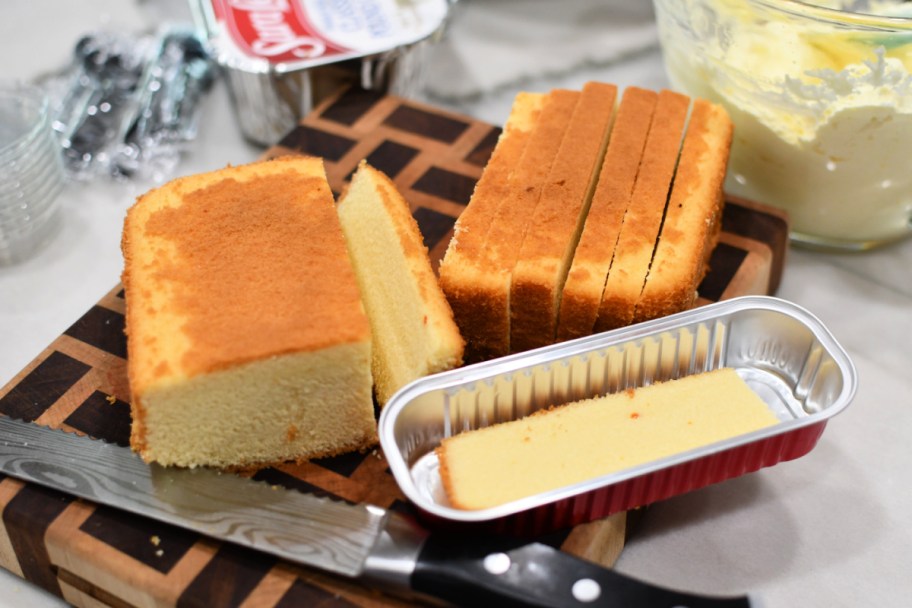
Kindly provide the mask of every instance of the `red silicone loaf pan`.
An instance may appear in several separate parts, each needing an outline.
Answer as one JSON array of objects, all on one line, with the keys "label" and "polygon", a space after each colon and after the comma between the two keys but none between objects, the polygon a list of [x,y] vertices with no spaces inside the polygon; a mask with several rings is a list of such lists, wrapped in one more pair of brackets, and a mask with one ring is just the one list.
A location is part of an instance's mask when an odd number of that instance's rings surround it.
[{"label": "red silicone loaf pan", "polygon": [[[382,410],[379,425],[380,442],[392,473],[406,496],[431,524],[468,524],[498,533],[531,536],[582,523],[680,494],[806,455],[817,443],[829,419],[849,405],[858,383],[853,362],[824,325],[807,310],[781,299],[763,296],[744,296],[605,333],[465,367],[421,379],[401,389]],[[721,368],[733,367],[780,421],[770,427],[589,480],[486,509],[460,510],[449,505],[441,485],[435,449],[443,438],[462,432],[522,417],[546,407]]]}]

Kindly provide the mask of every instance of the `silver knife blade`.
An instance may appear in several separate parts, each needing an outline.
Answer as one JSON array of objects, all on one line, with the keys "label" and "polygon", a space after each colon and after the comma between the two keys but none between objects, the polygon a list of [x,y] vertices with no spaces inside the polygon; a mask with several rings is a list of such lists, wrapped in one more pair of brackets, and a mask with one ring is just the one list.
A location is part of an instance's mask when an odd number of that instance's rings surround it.
[{"label": "silver knife blade", "polygon": [[410,519],[375,506],[346,503],[282,488],[206,468],[180,469],[147,464],[128,448],[0,416],[0,472],[98,503],[148,517],[302,564],[349,577],[410,598],[434,598],[459,605],[537,606],[599,606],[607,608],[686,605],[695,608],[751,608],[749,597],[711,598],[665,589],[627,577],[542,544],[512,539],[427,532]]},{"label": "silver knife blade", "polygon": [[0,416],[0,471],[23,480],[60,490],[79,497],[165,522],[349,577],[361,576],[368,556],[384,529],[389,514],[383,509],[368,505],[354,505],[302,493],[206,468],[185,469],[169,468],[146,463],[128,448]]}]

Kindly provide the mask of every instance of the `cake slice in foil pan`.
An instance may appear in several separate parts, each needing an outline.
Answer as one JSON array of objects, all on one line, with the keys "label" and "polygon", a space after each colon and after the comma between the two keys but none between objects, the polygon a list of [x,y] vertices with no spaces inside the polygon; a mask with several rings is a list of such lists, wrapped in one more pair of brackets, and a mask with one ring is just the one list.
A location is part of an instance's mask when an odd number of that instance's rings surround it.
[{"label": "cake slice in foil pan", "polygon": [[[826,327],[810,312],[785,300],[764,296],[743,296],[624,328],[453,370],[415,381],[394,395],[381,413],[379,432],[381,446],[394,476],[406,496],[430,522],[470,525],[508,534],[535,535],[589,521],[677,495],[807,454],[816,445],[829,419],[847,407],[855,395],[857,381],[854,364]],[[590,479],[495,506],[472,510],[454,508],[446,498],[435,450],[444,438],[501,422],[519,419],[545,408],[719,369],[732,367],[779,421],[771,426]]]}]

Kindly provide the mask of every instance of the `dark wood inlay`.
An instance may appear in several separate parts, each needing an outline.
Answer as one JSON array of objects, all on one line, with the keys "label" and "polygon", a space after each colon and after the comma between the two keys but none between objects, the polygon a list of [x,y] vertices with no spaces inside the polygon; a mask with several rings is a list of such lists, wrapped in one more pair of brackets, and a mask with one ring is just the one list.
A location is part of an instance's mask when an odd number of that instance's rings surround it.
[{"label": "dark wood inlay", "polygon": [[420,151],[415,148],[389,140],[385,140],[369,154],[366,159],[370,165],[386,174],[389,178],[394,179],[404,167],[416,157]]},{"label": "dark wood inlay", "polygon": [[127,354],[126,337],[124,333],[125,321],[124,315],[101,306],[94,306],[63,333],[67,335],[121,358],[126,358]]},{"label": "dark wood inlay", "polygon": [[56,350],[53,352],[4,396],[0,400],[0,412],[14,418],[30,422],[38,418],[47,410],[90,370],[90,366]]},{"label": "dark wood inlay", "polygon": [[281,140],[280,146],[300,152],[306,155],[319,156],[335,162],[339,161],[355,144],[355,140],[305,125],[299,125]]},{"label": "dark wood inlay", "polygon": [[249,595],[276,563],[276,558],[268,555],[229,544],[223,544],[203,569],[184,590],[179,597],[176,605],[180,608],[206,608],[214,606],[239,606]]},{"label": "dark wood inlay", "polygon": [[354,125],[359,119],[373,108],[375,104],[383,99],[383,94],[376,91],[370,91],[358,88],[351,89],[330,105],[320,114],[320,118],[349,126]]},{"label": "dark wood inlay", "polygon": [[141,563],[165,575],[175,566],[199,538],[198,534],[173,526],[100,505],[80,526],[81,531]]},{"label": "dark wood inlay", "polygon": [[3,523],[24,578],[52,593],[61,595],[61,590],[44,541],[45,532],[52,523],[74,499],[60,492],[35,485],[24,485],[3,509]]},{"label": "dark wood inlay", "polygon": [[100,391],[94,391],[63,423],[92,437],[123,446],[128,446],[131,427],[130,405]]},{"label": "dark wood inlay", "polygon": [[719,301],[722,295],[742,265],[749,252],[729,244],[720,242],[714,250],[709,263],[710,271],[704,278],[697,290],[700,297],[713,301]]},{"label": "dark wood inlay", "polygon": [[446,143],[454,143],[468,128],[470,124],[441,114],[434,113],[408,105],[404,104],[399,106],[385,119],[384,124],[392,127]]},{"label": "dark wood inlay", "polygon": [[465,161],[483,168],[487,163],[496,145],[502,129],[493,126],[486,135],[465,158]]},{"label": "dark wood inlay", "polygon": [[474,190],[477,178],[464,175],[432,166],[410,186],[415,190],[453,202],[463,205],[467,205]]},{"label": "dark wood inlay", "polygon": [[455,218],[428,208],[420,207],[413,214],[420,228],[425,245],[429,250],[434,248],[441,240],[449,234],[452,229],[455,222]]}]

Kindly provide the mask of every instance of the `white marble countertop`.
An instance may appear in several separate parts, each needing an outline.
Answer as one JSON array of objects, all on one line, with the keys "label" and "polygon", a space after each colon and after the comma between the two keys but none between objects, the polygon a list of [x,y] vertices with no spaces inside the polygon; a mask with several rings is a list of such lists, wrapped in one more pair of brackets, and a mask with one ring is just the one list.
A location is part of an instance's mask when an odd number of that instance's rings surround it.
[{"label": "white marble countertop", "polygon": [[[906,607],[912,594],[912,529],[907,522],[912,509],[912,373],[912,239],[870,253],[838,255],[791,249],[778,295],[808,308],[823,321],[852,356],[861,381],[857,396],[847,411],[832,420],[817,447],[806,457],[654,505],[648,510],[617,563],[619,571],[668,586],[711,594],[752,593],[766,608],[855,606]],[[116,184],[97,182],[70,184],[62,198],[64,225],[51,244],[27,262],[0,269],[0,384],[5,384],[118,281],[121,265],[119,242],[124,211],[151,183]],[[656,88],[666,85],[659,52],[653,46],[619,62],[591,63],[528,78],[461,101],[434,99],[434,103],[499,124],[505,119],[515,91],[579,85],[590,79]],[[117,0],[81,0],[83,23],[56,24],[45,21],[53,1],[13,1],[14,18],[0,28],[0,55],[5,63],[37,46],[70,47],[73,33],[125,19],[136,26],[136,13],[116,8]],[[208,96],[199,136],[177,171],[186,174],[254,160],[262,151],[244,142],[234,125],[226,92],[221,84]],[[0,606],[55,606],[60,602],[5,571],[0,576]],[[15,66],[20,71],[47,69],[40,61],[54,58],[53,53],[38,57],[32,66]],[[161,9],[156,2],[139,2],[139,13]]]}]

